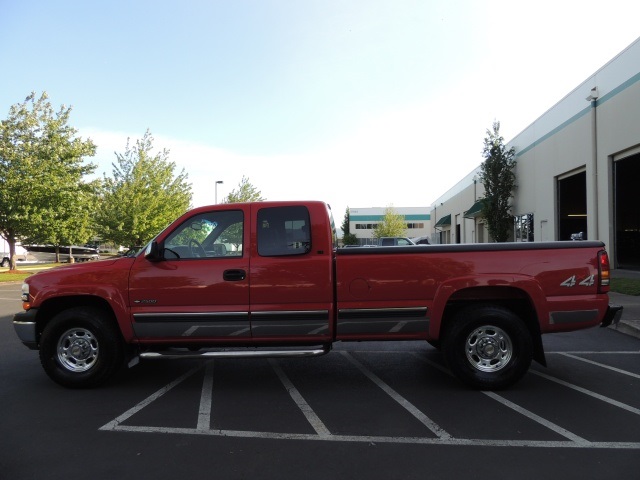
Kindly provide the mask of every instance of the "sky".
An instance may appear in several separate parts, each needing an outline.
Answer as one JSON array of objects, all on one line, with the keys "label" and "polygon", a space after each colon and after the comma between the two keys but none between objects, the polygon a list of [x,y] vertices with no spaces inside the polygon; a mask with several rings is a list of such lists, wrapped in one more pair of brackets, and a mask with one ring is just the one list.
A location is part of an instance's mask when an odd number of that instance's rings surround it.
[{"label": "sky", "polygon": [[219,202],[246,177],[266,200],[323,200],[330,204],[337,224],[341,224],[347,207],[427,207],[481,163],[483,140],[494,121],[500,121],[502,135],[507,142],[639,37],[640,1],[474,0],[150,0],[0,0],[0,119],[7,118],[10,106],[22,102],[29,93],[46,91],[53,106],[73,106],[70,122],[82,139],[92,138],[98,153],[87,160],[97,164],[96,175],[112,175],[115,152],[124,153],[129,138],[133,142],[150,130],[157,151],[169,149],[169,159],[188,174],[193,190],[193,207],[215,203],[215,181]]}]

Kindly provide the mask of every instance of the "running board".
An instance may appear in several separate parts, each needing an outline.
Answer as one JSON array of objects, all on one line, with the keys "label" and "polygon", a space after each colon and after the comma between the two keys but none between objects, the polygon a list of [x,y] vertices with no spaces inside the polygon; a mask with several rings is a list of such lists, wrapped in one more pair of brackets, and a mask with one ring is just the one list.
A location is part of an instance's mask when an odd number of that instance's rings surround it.
[{"label": "running board", "polygon": [[321,348],[297,350],[234,350],[212,351],[183,351],[143,352],[139,354],[139,358],[144,359],[199,359],[232,358],[260,358],[315,357],[325,355],[331,350],[331,346],[328,345]]}]

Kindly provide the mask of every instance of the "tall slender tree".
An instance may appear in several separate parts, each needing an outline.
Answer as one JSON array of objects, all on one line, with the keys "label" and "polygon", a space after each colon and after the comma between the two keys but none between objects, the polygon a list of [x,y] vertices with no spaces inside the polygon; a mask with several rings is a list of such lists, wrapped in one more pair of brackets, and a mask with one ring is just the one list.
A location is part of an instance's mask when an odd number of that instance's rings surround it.
[{"label": "tall slender tree", "polygon": [[10,246],[11,268],[15,269],[15,246],[17,241],[43,243],[59,245],[86,241],[92,234],[90,226],[92,201],[97,182],[89,182],[84,178],[95,170],[95,164],[85,162],[85,158],[95,155],[96,147],[90,139],[84,140],[77,136],[77,130],[69,125],[71,107],[62,106],[55,112],[45,91],[39,97],[33,91],[24,102],[13,105],[6,120],[0,121],[0,234]]},{"label": "tall slender tree", "polygon": [[343,222],[341,227],[343,232],[343,245],[358,245],[358,240],[355,234],[350,233],[350,210],[347,206],[344,217]]},{"label": "tall slender tree", "polygon": [[487,134],[484,140],[483,156],[485,160],[481,165],[480,178],[485,190],[483,206],[481,215],[486,221],[490,236],[497,242],[506,242],[513,227],[513,217],[511,213],[511,200],[514,191],[517,187],[514,170],[516,165],[514,148],[506,149],[503,137],[499,134],[500,122],[494,121],[491,130],[487,130]]}]

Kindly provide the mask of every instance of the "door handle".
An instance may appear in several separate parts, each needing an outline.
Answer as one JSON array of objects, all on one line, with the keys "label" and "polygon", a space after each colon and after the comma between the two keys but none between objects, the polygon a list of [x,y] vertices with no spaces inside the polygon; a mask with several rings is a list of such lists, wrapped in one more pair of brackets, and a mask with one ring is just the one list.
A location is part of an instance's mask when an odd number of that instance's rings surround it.
[{"label": "door handle", "polygon": [[223,273],[223,279],[226,281],[240,281],[245,279],[246,277],[246,271],[241,269],[233,269],[229,270],[225,270]]}]

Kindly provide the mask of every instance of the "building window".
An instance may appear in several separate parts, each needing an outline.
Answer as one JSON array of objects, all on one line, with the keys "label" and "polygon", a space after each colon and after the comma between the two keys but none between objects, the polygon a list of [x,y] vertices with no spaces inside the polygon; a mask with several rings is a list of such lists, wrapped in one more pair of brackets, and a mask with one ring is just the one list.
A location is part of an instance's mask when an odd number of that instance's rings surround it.
[{"label": "building window", "polygon": [[532,212],[528,214],[520,215],[514,217],[514,235],[515,241],[526,242],[534,242],[534,217]]}]

